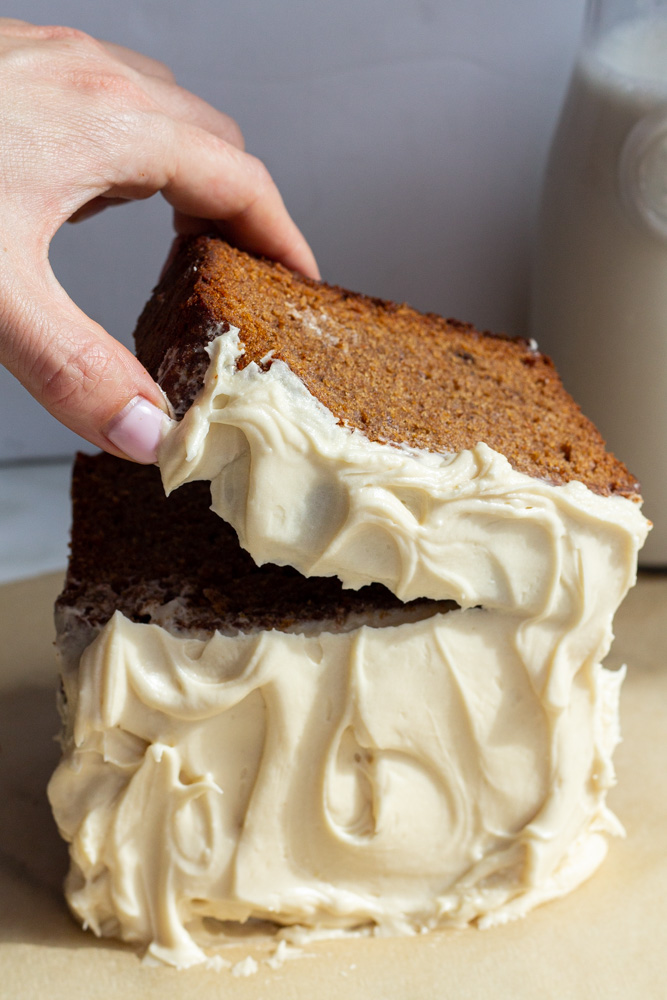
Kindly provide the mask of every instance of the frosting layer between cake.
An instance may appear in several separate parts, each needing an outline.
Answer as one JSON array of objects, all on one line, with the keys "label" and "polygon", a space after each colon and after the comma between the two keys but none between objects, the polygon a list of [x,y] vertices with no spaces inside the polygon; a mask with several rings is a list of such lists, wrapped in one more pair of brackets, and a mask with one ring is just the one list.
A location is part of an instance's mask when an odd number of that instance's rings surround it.
[{"label": "frosting layer between cake", "polygon": [[72,847],[67,896],[76,915],[96,932],[144,944],[154,956],[180,967],[205,960],[199,941],[204,918],[241,921],[254,917],[307,926],[354,927],[371,922],[383,931],[412,932],[441,925],[489,924],[519,916],[536,904],[572,889],[595,869],[607,850],[602,832],[620,832],[603,800],[614,779],[611,756],[617,738],[618,692],[622,677],[571,650],[566,658],[535,649],[536,637],[526,657],[523,619],[496,611],[469,608],[395,626],[313,635],[264,632],[203,640],[174,636],[159,626],[131,623],[117,612],[81,657],[69,741],[48,790],[58,825]]}]

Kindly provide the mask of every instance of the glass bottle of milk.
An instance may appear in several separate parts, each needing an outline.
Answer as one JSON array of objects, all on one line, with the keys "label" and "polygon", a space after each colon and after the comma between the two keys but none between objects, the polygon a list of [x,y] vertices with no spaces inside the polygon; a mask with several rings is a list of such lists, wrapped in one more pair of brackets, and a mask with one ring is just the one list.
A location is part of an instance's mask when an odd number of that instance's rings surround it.
[{"label": "glass bottle of milk", "polygon": [[643,565],[667,565],[667,0],[588,0],[583,40],[548,161],[538,237],[532,307],[532,336],[555,361],[567,388],[598,427],[611,450],[621,458],[641,483],[647,516],[655,522],[642,556]]}]

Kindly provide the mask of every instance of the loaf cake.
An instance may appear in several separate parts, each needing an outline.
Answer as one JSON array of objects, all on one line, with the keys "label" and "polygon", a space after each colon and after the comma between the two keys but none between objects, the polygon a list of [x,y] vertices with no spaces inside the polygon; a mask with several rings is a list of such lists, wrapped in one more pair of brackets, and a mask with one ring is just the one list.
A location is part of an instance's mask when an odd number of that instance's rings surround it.
[{"label": "loaf cake", "polygon": [[212,928],[260,920],[274,927],[413,933],[444,926],[501,923],[575,887],[597,867],[620,824],[607,809],[622,676],[600,666],[612,639],[612,615],[635,578],[637,552],[649,527],[640,512],[638,485],[564,391],[551,364],[531,342],[479,333],[471,327],[300,278],[277,265],[242,253],[210,236],[186,239],[138,322],[137,354],[168,395],[176,417],[160,448],[159,472],[106,456],[80,457],[75,468],[72,554],[57,617],[64,696],[64,756],[49,786],[54,813],[72,853],[67,900],[86,927],[142,945],[159,959],[182,966],[205,960]]}]

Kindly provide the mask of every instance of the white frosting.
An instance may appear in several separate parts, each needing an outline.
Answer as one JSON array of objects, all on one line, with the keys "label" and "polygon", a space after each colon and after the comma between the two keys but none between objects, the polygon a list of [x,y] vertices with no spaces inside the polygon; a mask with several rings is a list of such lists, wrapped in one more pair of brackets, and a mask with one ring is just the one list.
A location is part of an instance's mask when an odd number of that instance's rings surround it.
[{"label": "white frosting", "polygon": [[[523,620],[500,612],[468,609],[388,628],[361,628],[338,634],[300,635],[272,632],[200,640],[173,636],[157,625],[132,624],[117,613],[81,657],[71,738],[48,790],[58,825],[71,846],[72,867],[67,886],[68,901],[86,927],[148,946],[150,955],[179,966],[203,961],[204,917],[225,921],[257,918],[316,927],[352,927],[373,921],[381,931],[410,931],[477,920],[487,924],[515,917],[539,902],[567,891],[591,873],[605,854],[603,833],[620,829],[603,802],[613,780],[611,753],[618,737],[617,705],[620,677],[592,662],[551,665],[558,677],[543,677],[539,658],[521,656]],[[558,689],[560,706],[549,696]]]},{"label": "white frosting", "polygon": [[167,433],[158,455],[166,492],[189,480],[211,479],[212,508],[236,529],[241,544],[259,565],[268,562],[291,565],[307,576],[336,576],[349,588],[380,581],[404,601],[420,597],[455,600],[462,608],[480,604],[531,617],[565,618],[580,613],[578,591],[583,587],[597,609],[599,592],[612,614],[634,579],[637,551],[645,538],[648,526],[637,505],[623,497],[601,497],[576,482],[557,487],[515,471],[504,457],[483,444],[457,454],[441,455],[369,441],[360,431],[343,428],[282,361],[273,361],[266,371],[253,362],[238,372],[236,363],[243,350],[234,328],[212,341],[205,386],[181,422]]},{"label": "white frosting", "polygon": [[380,930],[418,930],[443,924],[498,923],[570,889],[593,871],[606,851],[602,833],[620,829],[603,802],[613,779],[611,753],[618,738],[618,675],[599,666],[610,645],[612,616],[635,577],[636,555],[648,527],[637,505],[624,498],[596,496],[579,482],[556,487],[524,475],[484,444],[455,455],[438,455],[377,443],[339,424],[280,360],[235,369],[242,349],[235,329],[212,342],[206,384],[191,409],[162,442],[160,464],[167,491],[191,479],[210,479],[214,509],[233,525],[256,562],[288,563],[307,575],[337,575],[348,588],[379,580],[404,600],[421,597],[456,601],[462,609],[388,627],[299,634],[268,632],[245,635],[177,638],[158,626],[131,624],[117,614],[83,655],[76,683],[67,682],[70,717],[65,756],[52,781],[49,792],[60,828],[71,844],[70,905],[88,927],[150,946],[151,954],[181,966],[204,960],[197,939],[207,916],[223,921],[256,918],[311,927],[345,928],[373,922]]}]

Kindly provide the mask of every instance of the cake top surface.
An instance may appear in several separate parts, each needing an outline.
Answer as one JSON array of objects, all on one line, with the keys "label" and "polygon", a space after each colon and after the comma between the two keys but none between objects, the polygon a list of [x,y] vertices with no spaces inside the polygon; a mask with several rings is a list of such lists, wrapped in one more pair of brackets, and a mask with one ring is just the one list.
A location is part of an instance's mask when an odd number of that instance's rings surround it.
[{"label": "cake top surface", "polygon": [[620,461],[606,450],[601,436],[564,389],[551,361],[528,341],[478,332],[471,326],[303,278],[274,263],[237,251],[215,237],[185,239],[141,317],[135,334],[138,355],[181,414],[201,389],[209,359],[205,346],[227,328],[238,327],[245,354],[238,361],[239,370],[253,361],[263,366],[281,359],[340,423],[363,432],[370,440],[443,453],[460,452],[482,442],[506,457],[517,471],[556,484],[578,480],[597,493],[638,498],[639,486]]},{"label": "cake top surface", "polygon": [[392,614],[403,609],[400,601],[381,585],[371,585],[358,591],[344,590],[337,579],[305,578],[292,568],[269,565],[258,567],[240,546],[233,528],[209,510],[209,488],[203,481],[185,485],[168,498],[164,494],[159,473],[156,467],[140,466],[103,453],[93,456],[78,454],[72,481],[73,523],[70,558],[64,590],[59,599],[59,608],[75,606],[90,625],[102,625],[119,609],[130,621],[166,623],[174,629],[219,630],[230,632],[264,629],[291,630],[305,623],[327,623],[327,627],[342,627],[348,615]]}]

